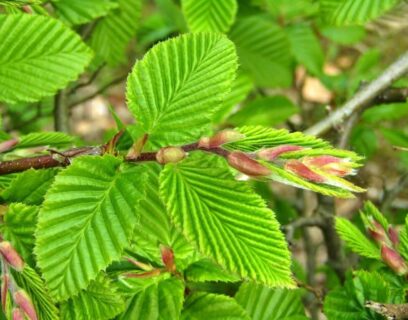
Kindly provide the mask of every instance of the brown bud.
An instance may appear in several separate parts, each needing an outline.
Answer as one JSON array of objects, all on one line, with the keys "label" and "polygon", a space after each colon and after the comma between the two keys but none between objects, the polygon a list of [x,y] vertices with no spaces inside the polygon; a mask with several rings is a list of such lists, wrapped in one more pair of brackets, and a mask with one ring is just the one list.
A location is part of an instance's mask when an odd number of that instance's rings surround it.
[{"label": "brown bud", "polygon": [[184,150],[182,148],[176,147],[166,147],[162,148],[157,152],[156,157],[157,161],[162,164],[172,163],[176,163],[180,161],[185,158],[186,155]]},{"label": "brown bud", "polygon": [[227,129],[217,133],[217,134],[212,137],[208,138],[209,137],[204,137],[199,140],[198,147],[208,149],[215,148],[219,147],[224,144],[229,143],[235,142],[241,140],[245,138],[245,135],[235,130]]},{"label": "brown bud", "polygon": [[398,274],[400,275],[404,275],[408,273],[408,266],[400,255],[399,253],[394,250],[383,244],[381,247],[381,255],[384,262],[394,271]]},{"label": "brown bud", "polygon": [[399,238],[398,231],[397,233],[396,229],[391,226],[389,226],[388,231],[388,236],[395,248],[396,247],[398,246],[400,241]]},{"label": "brown bud", "polygon": [[161,246],[160,249],[161,253],[161,257],[162,261],[165,266],[167,271],[173,273],[176,271],[176,267],[174,259],[174,253],[172,249],[168,247],[164,246]]},{"label": "brown bud", "polygon": [[14,308],[12,312],[12,319],[15,320],[24,320],[24,315],[23,311],[19,308]]},{"label": "brown bud", "polygon": [[325,182],[326,178],[313,171],[299,160],[288,160],[285,164],[284,168],[289,171],[307,180],[314,182],[321,183]]},{"label": "brown bud", "polygon": [[266,167],[254,160],[244,153],[239,151],[235,151],[230,153],[227,157],[228,162],[232,167],[245,174],[249,176],[255,176],[253,177],[262,176],[267,176],[271,174],[271,171]]},{"label": "brown bud", "polygon": [[275,160],[277,158],[281,155],[288,152],[301,150],[304,149],[303,147],[294,145],[282,145],[276,147],[264,149],[258,152],[257,155],[260,158],[264,160],[271,161]]},{"label": "brown bud", "polygon": [[23,270],[24,266],[24,262],[18,253],[11,244],[11,243],[7,241],[4,241],[0,242],[0,253],[3,257],[6,262],[13,268],[19,272]]},{"label": "brown bud", "polygon": [[34,306],[29,296],[24,290],[20,289],[14,293],[13,298],[15,302],[24,312],[30,320],[36,320],[38,319],[36,311]]}]

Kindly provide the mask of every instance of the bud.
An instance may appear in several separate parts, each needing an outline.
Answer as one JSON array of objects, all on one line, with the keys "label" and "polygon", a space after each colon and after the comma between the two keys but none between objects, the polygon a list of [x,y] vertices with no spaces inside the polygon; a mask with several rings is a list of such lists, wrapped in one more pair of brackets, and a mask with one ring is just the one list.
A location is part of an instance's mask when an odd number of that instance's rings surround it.
[{"label": "bud", "polygon": [[19,140],[16,138],[12,138],[14,139],[7,140],[0,143],[0,153],[2,153],[8,151],[13,148],[13,147],[19,143]]},{"label": "bud", "polygon": [[382,244],[388,240],[385,234],[376,231],[370,228],[369,227],[368,232],[372,239],[376,240],[374,241],[381,245]]},{"label": "bud", "polygon": [[256,161],[252,159],[244,153],[239,151],[235,151],[230,153],[227,157],[228,162],[232,167],[245,174],[249,176],[267,176],[271,174],[271,171],[266,167]]},{"label": "bud", "polygon": [[235,142],[241,140],[245,138],[245,135],[235,130],[227,129],[217,133],[217,134],[212,137],[203,137],[199,140],[198,147],[201,148],[208,149],[215,148],[219,147],[224,144],[229,143]]},{"label": "bud", "polygon": [[0,252],[6,262],[12,267],[16,270],[20,272],[23,270],[24,266],[24,262],[20,256],[11,244],[11,243],[7,241],[4,241],[0,242]]},{"label": "bud", "polygon": [[156,155],[156,159],[159,163],[163,164],[172,163],[176,163],[180,161],[185,158],[186,155],[184,150],[182,148],[176,147],[164,147],[159,150]]},{"label": "bud", "polygon": [[126,260],[139,268],[146,271],[150,271],[154,268],[152,266],[138,261],[132,258],[128,257],[126,257]]},{"label": "bud", "polygon": [[303,147],[294,145],[282,145],[276,147],[264,149],[258,152],[257,155],[260,158],[264,160],[271,161],[275,160],[277,158],[282,154],[293,151],[296,151],[304,149]]},{"label": "bud", "polygon": [[391,226],[389,226],[388,231],[388,236],[395,248],[396,247],[399,245],[400,239],[399,241],[399,236],[396,230]]},{"label": "bud", "polygon": [[31,299],[25,291],[21,289],[20,289],[14,293],[13,297],[15,302],[24,312],[30,320],[38,320],[35,308],[31,300]]},{"label": "bud", "polygon": [[162,261],[165,266],[167,271],[171,273],[173,273],[176,271],[176,267],[174,261],[174,253],[172,249],[168,247],[164,246],[161,246],[160,249],[161,253],[161,257]]},{"label": "bud", "polygon": [[153,270],[141,273],[127,273],[123,274],[124,277],[129,278],[149,278],[160,275],[161,271],[160,269],[153,269]]},{"label": "bud", "polygon": [[398,252],[394,250],[383,244],[381,247],[381,255],[384,262],[394,271],[399,275],[404,275],[408,273],[408,268],[405,262]]},{"label": "bud", "polygon": [[20,308],[14,308],[12,312],[12,319],[15,320],[24,320],[24,314]]},{"label": "bud", "polygon": [[285,164],[284,169],[289,171],[307,180],[318,183],[322,183],[326,181],[325,177],[324,177],[313,171],[299,160],[288,160]]},{"label": "bud", "polygon": [[307,166],[311,168],[315,168],[320,170],[325,173],[341,177],[348,175],[353,173],[352,163],[347,160],[338,157],[323,155],[325,156],[309,157],[302,158],[302,162]]},{"label": "bud", "polygon": [[2,275],[1,292],[1,302],[3,310],[6,310],[7,302],[7,297],[9,285],[9,280],[10,282],[9,276],[8,274],[4,274]]}]

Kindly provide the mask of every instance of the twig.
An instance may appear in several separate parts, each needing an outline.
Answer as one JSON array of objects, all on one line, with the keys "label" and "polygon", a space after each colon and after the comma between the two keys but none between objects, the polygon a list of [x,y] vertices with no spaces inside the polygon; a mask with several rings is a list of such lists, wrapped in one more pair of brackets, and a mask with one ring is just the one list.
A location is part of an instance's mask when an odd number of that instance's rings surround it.
[{"label": "twig", "polygon": [[393,82],[401,77],[408,72],[408,52],[405,52],[400,58],[391,65],[378,77],[376,79],[360,90],[347,102],[343,106],[336,110],[327,117],[305,131],[306,134],[315,135],[320,135],[328,131],[331,127],[343,122],[347,118],[351,116],[354,112],[367,105],[387,88],[392,85]]},{"label": "twig", "polygon": [[304,227],[315,227],[313,226],[321,227],[324,225],[324,221],[321,217],[317,217],[314,216],[310,217],[301,217],[290,223],[284,226],[283,225],[283,229],[286,233],[286,236],[289,242],[293,239],[293,235],[296,229]]},{"label": "twig", "polygon": [[96,71],[91,75],[87,81],[80,83],[73,87],[69,90],[69,94],[71,94],[75,92],[79,89],[89,85],[96,79],[106,64],[104,63],[99,67],[98,67]]},{"label": "twig", "polygon": [[384,212],[388,211],[393,201],[394,201],[401,191],[405,189],[408,184],[408,173],[407,173],[403,175],[402,175],[399,180],[395,185],[394,187],[389,190],[386,190],[386,191],[383,197],[381,205],[381,211]]},{"label": "twig", "polygon": [[54,99],[54,126],[56,131],[59,131],[67,133],[69,132],[69,112],[66,102],[66,95],[63,89],[56,94],[56,95]]},{"label": "twig", "polygon": [[387,319],[392,320],[399,320],[408,319],[408,303],[400,304],[388,304],[377,302],[371,301],[367,301],[365,305],[365,306],[386,317]]}]

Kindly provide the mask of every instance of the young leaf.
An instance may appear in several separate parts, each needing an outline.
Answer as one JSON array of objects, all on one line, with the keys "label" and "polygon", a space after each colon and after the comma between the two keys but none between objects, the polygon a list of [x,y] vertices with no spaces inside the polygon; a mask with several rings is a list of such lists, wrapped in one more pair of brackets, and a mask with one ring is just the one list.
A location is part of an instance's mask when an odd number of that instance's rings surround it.
[{"label": "young leaf", "polygon": [[223,98],[230,90],[237,66],[236,56],[234,46],[225,36],[218,34],[200,33],[183,35],[159,44],[149,51],[141,61],[137,62],[128,79],[127,90],[127,98],[130,110],[149,135],[149,139],[154,145],[159,146],[175,145],[193,141],[210,128],[212,113],[217,109]]},{"label": "young leaf", "polygon": [[227,32],[233,23],[238,8],[236,0],[225,0],[221,1],[217,0],[182,0],[182,6],[189,28],[193,32]]},{"label": "young leaf", "polygon": [[181,320],[188,320],[192,319],[199,320],[226,320],[224,319],[233,320],[249,320],[251,319],[240,305],[232,298],[225,295],[214,294],[210,293],[198,292],[189,296],[185,302],[181,318]]},{"label": "young leaf", "polygon": [[179,319],[184,299],[184,285],[181,280],[174,278],[169,278],[167,274],[162,276],[143,279],[139,279],[135,278],[126,280],[125,285],[124,292],[128,298],[125,311],[121,315],[119,319],[124,320],[130,319],[134,320],[173,319]]},{"label": "young leaf", "polygon": [[374,259],[381,260],[380,248],[378,247],[372,242],[351,222],[344,218],[336,217],[336,230],[339,235],[341,239],[345,241],[347,246],[353,251],[363,256]]},{"label": "young leaf", "polygon": [[34,260],[32,256],[32,252],[34,247],[34,234],[39,208],[35,206],[30,206],[19,203],[11,203],[2,220],[4,221],[0,229],[4,238],[12,243],[13,246],[26,262],[33,266]]},{"label": "young leaf", "polygon": [[96,52],[97,58],[104,60],[110,65],[117,65],[125,62],[125,51],[127,46],[136,33],[139,24],[142,4],[142,0],[116,0],[119,6],[117,9],[110,11],[108,15],[97,22],[92,34],[90,41],[90,45],[94,50]]},{"label": "young leaf", "polygon": [[234,282],[241,280],[239,277],[228,272],[227,272],[210,260],[208,259],[202,259],[190,265],[185,271],[185,275],[188,281],[193,281],[198,282],[211,281]]},{"label": "young leaf", "polygon": [[196,152],[197,157],[191,156],[179,164],[167,164],[160,176],[161,188],[161,193],[174,223],[179,227],[188,240],[193,242],[201,253],[214,259],[218,263],[229,271],[270,285],[283,286],[292,286],[289,253],[287,245],[276,221],[273,212],[267,209],[263,200],[248,187],[245,183],[234,180],[225,164],[221,165],[217,157]]},{"label": "young leaf", "polygon": [[107,15],[109,11],[118,6],[117,3],[113,2],[110,0],[89,0],[85,1],[79,0],[55,0],[51,3],[56,9],[56,14],[61,20],[69,25],[78,25],[87,23],[99,17]]},{"label": "young leaf", "polygon": [[20,202],[29,205],[39,205],[43,202],[45,193],[47,192],[54,180],[54,178],[58,171],[54,169],[44,170],[37,170],[31,169],[15,176],[10,183],[1,194],[2,198],[9,203],[14,202]]},{"label": "young leaf", "polygon": [[58,90],[63,88],[71,81],[76,80],[91,60],[92,52],[81,40],[79,36],[57,20],[45,16],[24,14],[14,14],[12,15],[0,15],[0,62],[0,100],[9,103],[15,103],[19,101],[25,101],[32,102],[37,101],[44,97],[52,95]]},{"label": "young leaf", "polygon": [[103,157],[86,156],[75,159],[71,165],[57,176],[53,185],[47,194],[46,199],[39,214],[39,220],[36,235],[36,246],[35,250],[38,258],[38,263],[52,295],[59,300],[64,300],[76,294],[82,289],[86,288],[90,281],[96,278],[97,274],[114,260],[120,257],[124,248],[129,242],[138,219],[136,206],[143,196],[142,192],[145,180],[142,170],[138,167],[128,167],[120,160],[108,155]]},{"label": "young leaf", "polygon": [[61,305],[61,318],[64,320],[85,320],[90,319],[107,320],[113,318],[124,310],[125,305],[123,300],[116,290],[115,291],[114,286],[106,276],[100,275],[96,280],[92,281],[86,290],[81,290],[78,295],[70,299]]},{"label": "young leaf", "polygon": [[236,45],[239,58],[243,69],[249,72],[257,84],[261,86],[268,87],[280,86],[285,87],[290,86],[292,79],[290,64],[291,64],[290,47],[288,39],[283,29],[276,24],[267,20],[260,16],[254,16],[241,19],[235,24],[230,33],[230,37]]},{"label": "young leaf", "polygon": [[285,289],[279,288],[270,288],[251,282],[244,282],[240,287],[235,297],[237,301],[247,312],[250,316],[252,320],[288,320],[296,318],[297,319],[306,319],[303,304],[301,300],[301,294],[300,290]]}]

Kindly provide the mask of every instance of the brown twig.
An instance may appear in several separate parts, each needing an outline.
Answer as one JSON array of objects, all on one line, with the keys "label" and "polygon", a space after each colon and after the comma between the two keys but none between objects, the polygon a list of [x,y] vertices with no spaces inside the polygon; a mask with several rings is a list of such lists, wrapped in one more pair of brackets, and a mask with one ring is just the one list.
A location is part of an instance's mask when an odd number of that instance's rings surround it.
[{"label": "brown twig", "polygon": [[367,301],[365,305],[365,306],[386,317],[387,319],[392,320],[399,320],[408,319],[408,303],[400,304],[389,304],[371,301]]}]

